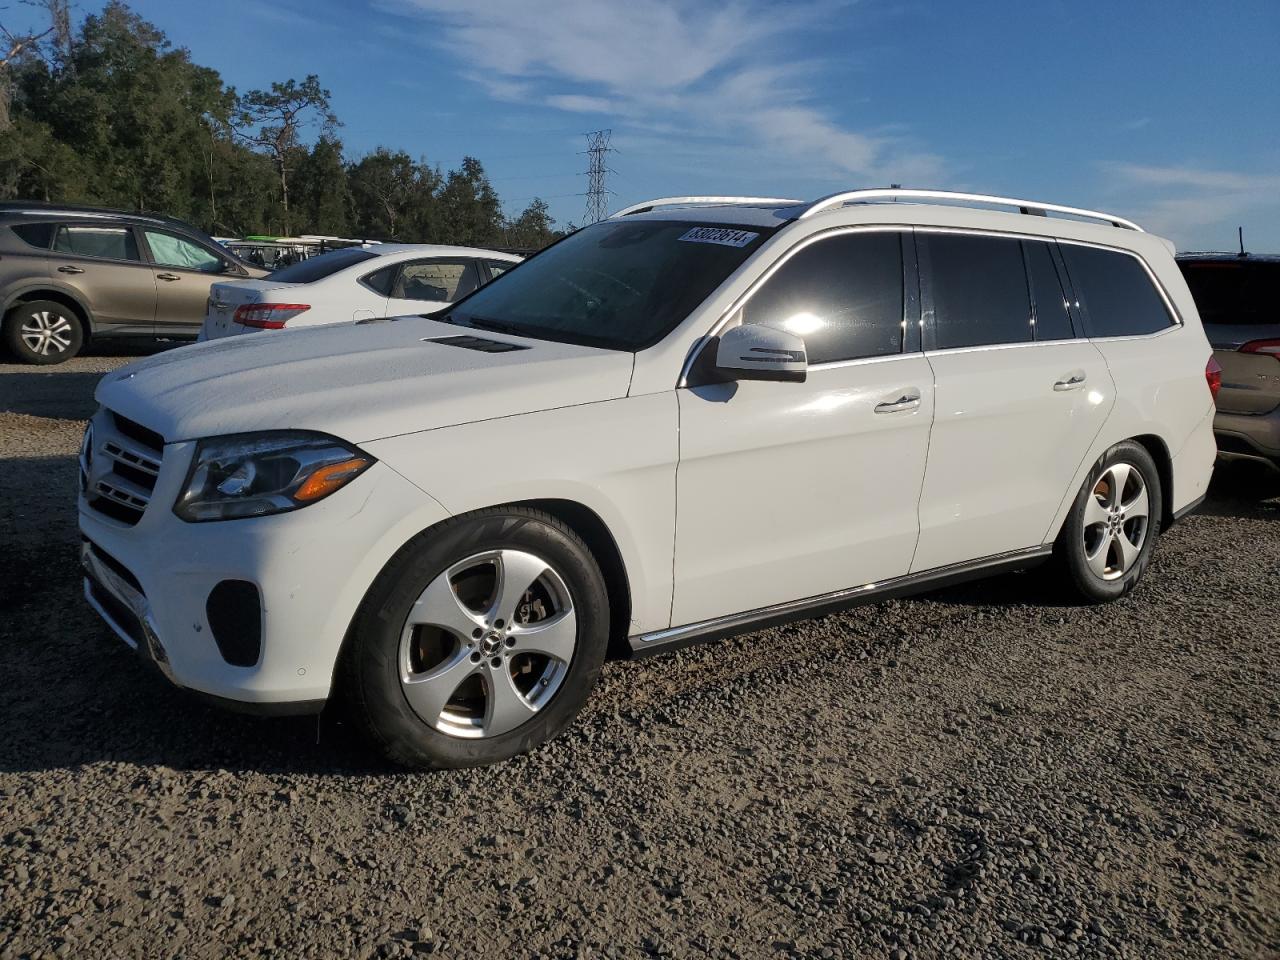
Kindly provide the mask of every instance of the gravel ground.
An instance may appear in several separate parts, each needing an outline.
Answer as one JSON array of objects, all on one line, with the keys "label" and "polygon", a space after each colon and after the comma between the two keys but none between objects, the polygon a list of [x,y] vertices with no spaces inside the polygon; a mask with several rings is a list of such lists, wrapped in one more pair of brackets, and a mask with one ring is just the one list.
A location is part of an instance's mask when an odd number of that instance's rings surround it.
[{"label": "gravel ground", "polygon": [[1280,955],[1280,655],[1280,484],[1243,471],[1220,471],[1206,508],[1165,535],[1144,584],[1126,601],[1098,608],[1064,605],[1042,575],[1022,574],[804,622],[647,661],[610,663],[587,710],[565,737],[494,769],[413,775],[384,768],[338,718],[263,720],[217,712],[164,685],[102,627],[81,600],[75,557],[74,456],[96,377],[128,357],[94,357],[46,371],[0,365],[0,862],[0,957],[336,956],[747,957],[1274,957]]}]

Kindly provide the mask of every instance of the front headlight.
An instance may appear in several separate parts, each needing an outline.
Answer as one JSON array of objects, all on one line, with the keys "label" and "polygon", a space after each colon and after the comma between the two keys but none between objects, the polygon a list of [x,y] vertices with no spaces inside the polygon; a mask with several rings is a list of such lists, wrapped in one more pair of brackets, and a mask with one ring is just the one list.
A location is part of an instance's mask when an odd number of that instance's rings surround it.
[{"label": "front headlight", "polygon": [[374,463],[373,457],[331,436],[305,431],[272,431],[218,437],[199,441],[183,490],[174,505],[174,513],[188,523],[267,515],[293,510],[317,501],[340,489]]}]

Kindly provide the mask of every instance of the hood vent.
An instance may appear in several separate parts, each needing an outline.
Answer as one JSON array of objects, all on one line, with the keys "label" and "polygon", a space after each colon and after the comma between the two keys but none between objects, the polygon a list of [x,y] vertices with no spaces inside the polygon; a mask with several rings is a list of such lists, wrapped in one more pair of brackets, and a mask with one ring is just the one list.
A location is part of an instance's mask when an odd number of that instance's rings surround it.
[{"label": "hood vent", "polygon": [[502,353],[530,349],[526,346],[502,341],[496,341],[468,335],[461,335],[439,338],[423,338],[422,343],[435,343],[487,353]]}]

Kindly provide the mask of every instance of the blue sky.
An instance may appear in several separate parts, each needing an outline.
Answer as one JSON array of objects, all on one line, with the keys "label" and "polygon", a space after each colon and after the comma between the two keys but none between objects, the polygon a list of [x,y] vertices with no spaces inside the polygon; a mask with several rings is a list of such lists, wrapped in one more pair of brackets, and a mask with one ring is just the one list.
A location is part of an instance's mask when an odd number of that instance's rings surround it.
[{"label": "blue sky", "polygon": [[1280,252],[1280,3],[1274,0],[1127,2],[948,2],[812,0],[269,0],[135,0],[133,7],[241,90],[315,72],[331,91],[350,155],[388,144],[450,167],[468,153],[481,158],[511,213],[542,195],[560,222],[582,221],[586,131],[611,126],[617,153],[610,156],[613,207],[664,194],[741,193],[810,197],[849,187],[896,183],[994,192],[1112,210],[1173,238],[1184,249],[1233,248],[1238,223],[1251,249]]}]

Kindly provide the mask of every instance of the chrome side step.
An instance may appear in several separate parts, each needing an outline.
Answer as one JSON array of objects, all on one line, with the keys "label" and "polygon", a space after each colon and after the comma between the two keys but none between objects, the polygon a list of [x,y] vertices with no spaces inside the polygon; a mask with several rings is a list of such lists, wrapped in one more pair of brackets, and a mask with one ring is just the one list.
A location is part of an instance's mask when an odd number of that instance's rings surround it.
[{"label": "chrome side step", "polygon": [[720,639],[791,621],[838,611],[859,605],[940,588],[949,585],[1033,566],[1047,559],[1052,553],[1052,545],[1041,545],[995,555],[978,560],[955,564],[794,601],[790,601],[735,614],[629,637],[628,641],[633,656],[643,656],[673,649],[693,643]]}]

